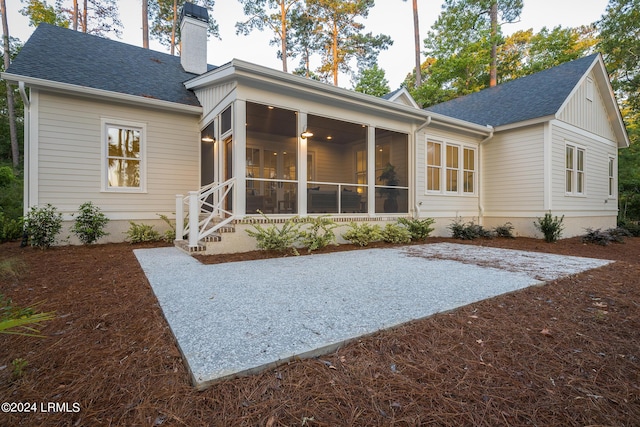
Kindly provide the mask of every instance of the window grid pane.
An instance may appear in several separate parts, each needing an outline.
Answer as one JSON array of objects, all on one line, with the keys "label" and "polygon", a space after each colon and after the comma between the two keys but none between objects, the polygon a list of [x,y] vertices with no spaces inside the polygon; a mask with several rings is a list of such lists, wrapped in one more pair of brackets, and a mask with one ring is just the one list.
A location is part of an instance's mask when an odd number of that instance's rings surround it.
[{"label": "window grid pane", "polygon": [[427,191],[440,191],[441,187],[442,153],[442,144],[437,142],[427,141]]},{"label": "window grid pane", "polygon": [[107,184],[109,188],[141,188],[141,130],[136,128],[113,126],[109,125],[107,129]]}]

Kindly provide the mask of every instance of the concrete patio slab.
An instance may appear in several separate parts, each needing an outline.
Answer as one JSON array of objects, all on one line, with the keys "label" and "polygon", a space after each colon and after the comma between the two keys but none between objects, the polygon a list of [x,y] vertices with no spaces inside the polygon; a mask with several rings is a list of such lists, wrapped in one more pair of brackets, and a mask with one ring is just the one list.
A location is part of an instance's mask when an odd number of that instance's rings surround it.
[{"label": "concrete patio slab", "polygon": [[250,374],[284,363],[296,357],[314,357],[334,350],[346,342],[377,331],[529,286],[605,265],[611,261],[445,243],[386,249],[373,249],[211,265],[204,265],[192,257],[174,248],[139,249],[134,251],[153,289],[186,361],[196,387],[201,389],[224,378]]}]

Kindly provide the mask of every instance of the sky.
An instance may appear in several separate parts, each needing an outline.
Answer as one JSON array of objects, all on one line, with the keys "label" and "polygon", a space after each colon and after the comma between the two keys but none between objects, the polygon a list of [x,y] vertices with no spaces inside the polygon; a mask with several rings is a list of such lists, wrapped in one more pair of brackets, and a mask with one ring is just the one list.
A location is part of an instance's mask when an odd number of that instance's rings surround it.
[{"label": "sky", "polygon": [[[415,64],[412,1],[392,0],[377,0],[375,5],[370,11],[368,18],[359,21],[366,25],[364,31],[389,35],[394,41],[393,45],[379,55],[378,64],[386,73],[386,77],[392,90],[398,88],[409,72],[413,70]],[[245,19],[241,5],[235,0],[217,0],[214,9],[208,12],[219,24],[221,40],[209,37],[207,53],[207,63],[219,66],[235,58],[280,70],[282,66],[281,60],[276,57],[278,47],[269,45],[272,33],[255,31],[249,36],[235,35],[235,23]],[[532,28],[537,32],[543,27],[552,28],[556,26],[573,27],[589,24],[601,18],[609,0],[525,0],[520,22],[503,25],[503,32],[507,35],[517,31]],[[121,20],[125,24],[121,41],[138,46],[142,46],[141,0],[118,0]],[[10,35],[25,42],[35,29],[28,24],[28,19],[18,12],[24,7],[20,0],[6,0],[8,22]],[[424,39],[440,13],[443,0],[418,0],[420,38]],[[352,84],[348,76],[341,75],[339,86],[351,88]],[[168,49],[151,40],[151,49],[168,53]],[[289,62],[289,70],[297,68],[297,59]],[[48,0],[47,4],[53,4],[55,0]]]}]

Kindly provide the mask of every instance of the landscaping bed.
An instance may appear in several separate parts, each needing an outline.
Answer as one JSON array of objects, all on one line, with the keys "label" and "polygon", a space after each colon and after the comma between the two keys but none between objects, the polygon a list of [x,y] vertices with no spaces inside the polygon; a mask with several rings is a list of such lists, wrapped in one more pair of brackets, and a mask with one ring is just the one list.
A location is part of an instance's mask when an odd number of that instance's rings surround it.
[{"label": "landscaping bed", "polygon": [[[42,338],[0,335],[0,401],[37,403],[37,413],[0,413],[0,425],[163,425],[279,426],[398,425],[488,426],[505,425],[581,426],[586,425],[635,425],[640,416],[640,238],[628,238],[624,244],[586,245],[578,238],[562,240],[552,244],[528,238],[463,241],[430,237],[427,242],[453,242],[617,260],[614,264],[539,286],[490,299],[367,337],[319,359],[301,360],[253,376],[224,381],[202,392],[195,391],[164,317],[132,250],[145,245],[116,244],[45,249],[20,248],[16,243],[0,245],[0,261],[10,260],[13,267],[0,278],[0,291],[22,307],[41,301],[40,311],[56,311],[57,318],[41,326]],[[199,258],[202,262],[228,262],[282,255],[261,251]],[[68,403],[67,411],[41,411],[48,402]],[[356,250],[350,244],[319,251]],[[22,358],[27,364],[19,370],[12,362]]]}]

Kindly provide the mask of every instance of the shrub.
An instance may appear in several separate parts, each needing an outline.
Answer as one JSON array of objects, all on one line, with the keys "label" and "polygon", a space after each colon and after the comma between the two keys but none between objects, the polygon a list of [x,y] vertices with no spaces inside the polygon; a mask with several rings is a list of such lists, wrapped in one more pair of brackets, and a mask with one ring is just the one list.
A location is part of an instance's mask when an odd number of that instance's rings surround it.
[{"label": "shrub", "polygon": [[300,255],[294,245],[300,236],[299,229],[297,222],[297,218],[291,218],[286,220],[280,228],[262,212],[258,211],[262,216],[268,220],[269,226],[264,228],[259,224],[252,224],[254,230],[245,230],[249,235],[257,240],[257,247],[264,250],[272,250],[282,252],[289,250],[296,255]]},{"label": "shrub", "polygon": [[299,237],[303,246],[307,248],[308,252],[324,248],[330,244],[335,244],[336,238],[334,231],[333,230],[338,226],[333,220],[325,216],[322,216],[314,218],[306,218],[304,222],[310,225],[305,230],[301,231]]},{"label": "shrub", "polygon": [[508,222],[504,224],[505,225],[494,227],[493,232],[497,237],[504,238],[511,238],[511,239],[515,238],[513,235],[513,229],[514,229],[513,225],[509,222]]},{"label": "shrub", "polygon": [[129,221],[130,227],[126,233],[128,241],[133,244],[134,243],[151,242],[160,240],[161,238],[160,234],[158,233],[152,225],[143,224],[139,224]]},{"label": "shrub", "polygon": [[22,237],[23,231],[23,222],[21,218],[17,219],[13,219],[8,217],[2,212],[0,212],[0,243],[19,239]]},{"label": "shrub", "polygon": [[358,224],[354,222],[351,222],[347,231],[342,237],[353,244],[360,246],[366,246],[372,242],[381,240],[382,237],[381,232],[381,227],[378,225],[371,225],[367,223]]},{"label": "shrub", "polygon": [[62,227],[62,215],[58,213],[56,208],[50,204],[43,207],[32,206],[24,220],[24,230],[27,235],[27,241],[29,245],[43,248],[47,248],[56,243],[57,237]]},{"label": "shrub", "polygon": [[622,228],[629,232],[631,236],[636,237],[640,237],[640,222],[636,222],[624,220],[622,220],[618,223],[619,227],[617,228]]},{"label": "shrub", "polygon": [[534,225],[537,229],[543,233],[546,242],[551,243],[557,241],[560,237],[564,228],[562,224],[565,215],[559,218],[557,216],[553,217],[549,211],[543,218],[538,218],[538,220],[534,221]]},{"label": "shrub", "polygon": [[411,235],[411,239],[415,241],[419,241],[426,240],[434,229],[430,226],[436,221],[432,218],[421,219],[417,219],[399,218],[398,223],[406,227]]},{"label": "shrub", "polygon": [[158,214],[161,219],[169,226],[169,229],[164,232],[162,236],[162,240],[166,242],[171,243],[175,241],[176,237],[176,228],[175,226],[167,216],[163,214]]},{"label": "shrub", "polygon": [[398,224],[386,224],[385,228],[381,232],[382,240],[388,243],[398,244],[402,244],[411,242],[412,237],[410,231],[406,228]]},{"label": "shrub", "polygon": [[447,227],[451,230],[453,238],[465,240],[473,240],[480,237],[485,238],[492,238],[493,236],[492,232],[486,229],[482,226],[476,224],[472,221],[468,223],[465,223],[459,218],[454,221]]},{"label": "shrub", "polygon": [[631,235],[628,231],[622,228],[613,228],[605,230],[604,232],[599,229],[594,230],[590,228],[585,228],[586,234],[582,236],[582,242],[586,243],[590,243],[597,244],[602,246],[606,246],[610,243],[624,243],[624,237],[630,237]]},{"label": "shrub", "polygon": [[101,211],[99,207],[95,206],[90,201],[82,204],[79,208],[79,213],[72,227],[72,231],[79,239],[84,244],[90,244],[94,243],[99,239],[109,234],[104,231],[104,229],[109,220]]}]

